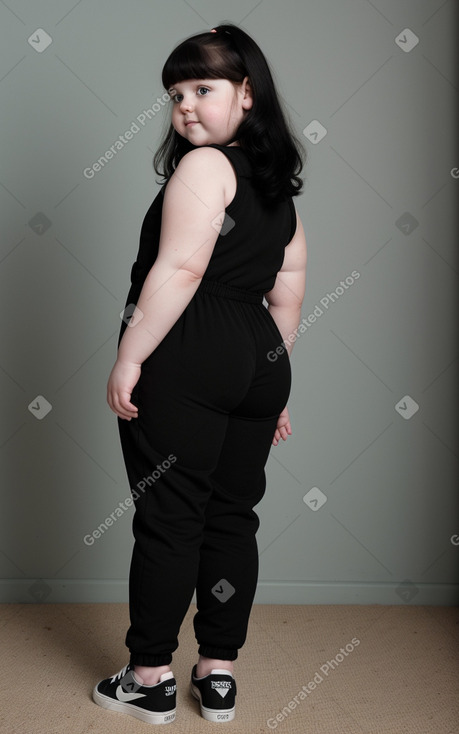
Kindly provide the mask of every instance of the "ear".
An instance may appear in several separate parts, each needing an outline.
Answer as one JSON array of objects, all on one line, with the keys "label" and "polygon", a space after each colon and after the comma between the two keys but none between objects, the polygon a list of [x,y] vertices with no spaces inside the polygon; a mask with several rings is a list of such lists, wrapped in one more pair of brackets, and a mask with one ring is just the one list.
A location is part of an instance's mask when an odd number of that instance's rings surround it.
[{"label": "ear", "polygon": [[242,107],[247,110],[252,108],[253,104],[253,93],[251,84],[248,76],[246,76],[243,81],[241,87],[241,93],[243,98],[242,101]]}]

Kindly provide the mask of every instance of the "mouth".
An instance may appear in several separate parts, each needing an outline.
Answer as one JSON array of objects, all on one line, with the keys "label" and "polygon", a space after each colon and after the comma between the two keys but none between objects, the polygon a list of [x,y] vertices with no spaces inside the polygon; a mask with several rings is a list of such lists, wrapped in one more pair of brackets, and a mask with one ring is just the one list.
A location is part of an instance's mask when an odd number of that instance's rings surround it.
[{"label": "mouth", "polygon": [[185,123],[186,128],[187,127],[191,125],[197,124],[199,122],[197,121],[189,121]]}]

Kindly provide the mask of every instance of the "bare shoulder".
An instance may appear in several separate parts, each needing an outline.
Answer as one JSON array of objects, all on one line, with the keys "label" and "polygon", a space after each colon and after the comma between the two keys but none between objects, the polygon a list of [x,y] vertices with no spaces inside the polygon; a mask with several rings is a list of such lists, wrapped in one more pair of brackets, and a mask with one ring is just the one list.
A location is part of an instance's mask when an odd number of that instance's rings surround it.
[{"label": "bare shoulder", "polygon": [[235,171],[228,157],[219,149],[203,146],[192,150],[184,155],[176,169],[177,174],[190,185],[199,186],[203,191],[218,188],[223,192],[225,207],[231,201],[235,194],[237,184]]},{"label": "bare shoulder", "polygon": [[[176,236],[176,232],[180,231],[179,220],[186,225],[182,235],[186,239],[190,239],[192,230],[205,240],[204,235],[210,240],[218,232],[212,224],[221,214],[225,208],[225,190],[221,173],[219,151],[214,149],[202,149],[198,148],[190,151],[183,156],[169,180],[165,188],[162,214],[162,233],[165,239]],[[177,218],[177,211],[181,212],[181,217]],[[209,234],[209,225],[212,230]]]},{"label": "bare shoulder", "polygon": [[198,175],[204,172],[211,173],[217,173],[220,171],[222,174],[229,169],[231,170],[232,166],[227,157],[223,152],[215,148],[205,147],[200,147],[190,151],[183,156],[176,170],[185,171],[191,175],[195,174]]}]

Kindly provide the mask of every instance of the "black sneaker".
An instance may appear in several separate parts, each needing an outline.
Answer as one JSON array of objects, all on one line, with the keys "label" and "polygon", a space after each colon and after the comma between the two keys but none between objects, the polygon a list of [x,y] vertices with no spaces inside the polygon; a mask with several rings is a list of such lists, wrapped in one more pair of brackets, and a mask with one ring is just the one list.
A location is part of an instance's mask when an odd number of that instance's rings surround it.
[{"label": "black sneaker", "polygon": [[100,681],[93,690],[93,700],[99,705],[106,709],[129,714],[147,723],[156,724],[166,724],[174,721],[176,714],[176,682],[172,672],[168,672],[161,675],[160,682],[152,686],[141,685],[134,677],[132,668],[129,663],[118,673],[112,677]]},{"label": "black sneaker", "polygon": [[202,718],[215,723],[224,722],[233,720],[235,716],[235,709],[236,683],[230,671],[222,669],[212,669],[211,673],[204,677],[200,678],[195,677],[197,666],[195,663],[192,671],[190,688],[191,694],[200,702]]}]

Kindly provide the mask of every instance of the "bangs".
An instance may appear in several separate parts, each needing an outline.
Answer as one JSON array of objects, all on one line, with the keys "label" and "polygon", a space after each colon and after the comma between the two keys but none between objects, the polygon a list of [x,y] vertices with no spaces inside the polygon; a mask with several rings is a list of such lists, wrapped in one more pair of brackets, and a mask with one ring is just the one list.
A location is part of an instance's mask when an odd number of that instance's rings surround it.
[{"label": "bangs", "polygon": [[236,53],[230,49],[224,49],[218,46],[213,42],[207,45],[189,40],[179,45],[171,54],[165,63],[162,73],[162,84],[167,91],[175,84],[188,79],[218,79],[223,78],[240,83],[244,77],[243,71],[235,72],[240,65],[240,61]]},{"label": "bangs", "polygon": [[[260,48],[251,37],[235,24],[228,23],[217,26],[211,31],[202,32],[180,42],[166,59],[161,72],[161,80],[169,96],[171,111],[176,100],[171,97],[178,92],[173,87],[188,81],[198,83],[208,79],[208,87],[215,86],[213,80],[228,80],[234,87],[233,104],[239,87],[247,76],[253,102],[246,114],[233,131],[233,135],[225,141],[226,146],[237,142],[247,154],[252,166],[252,179],[254,187],[265,203],[276,203],[300,194],[303,182],[299,175],[307,156],[307,151],[291,129],[289,119],[280,103],[270,67]],[[175,129],[171,121],[165,118],[166,127],[161,144],[154,157],[154,169],[163,180],[156,183],[167,184],[183,157],[195,147]]]}]

